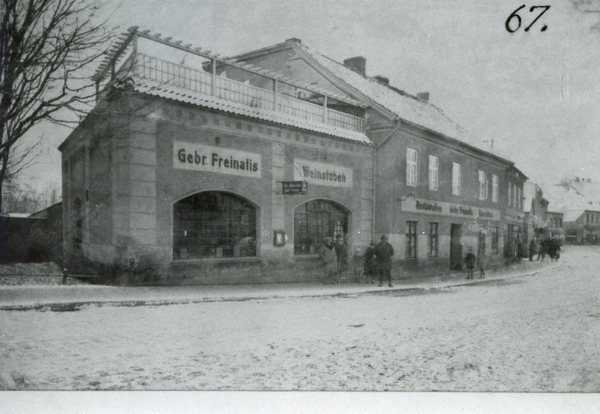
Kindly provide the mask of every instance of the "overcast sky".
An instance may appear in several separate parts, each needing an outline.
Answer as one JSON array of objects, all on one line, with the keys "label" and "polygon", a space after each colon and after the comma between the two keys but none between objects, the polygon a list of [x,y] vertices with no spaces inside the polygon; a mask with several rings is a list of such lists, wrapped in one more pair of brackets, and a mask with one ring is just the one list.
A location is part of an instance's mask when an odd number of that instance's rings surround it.
[{"label": "overcast sky", "polygon": [[[110,22],[123,30],[135,26],[228,56],[272,45],[293,37],[299,38],[309,47],[339,62],[349,57],[361,55],[367,58],[367,76],[383,75],[389,78],[391,84],[412,94],[430,91],[430,101],[470,133],[483,141],[493,141],[494,147],[506,154],[532,181],[545,185],[555,183],[565,176],[579,176],[600,180],[600,0],[553,0],[529,4],[519,0],[372,0],[299,1],[239,0],[126,0]],[[60,155],[57,148],[70,131],[45,127],[47,147],[42,161],[27,173],[34,183],[60,182]],[[512,34],[506,30],[505,23],[510,14],[523,4],[527,5],[517,13],[522,17],[522,26]],[[529,11],[531,6],[542,4],[551,6],[527,31],[523,31],[543,9]],[[511,27],[515,28],[518,22],[515,17]]]}]

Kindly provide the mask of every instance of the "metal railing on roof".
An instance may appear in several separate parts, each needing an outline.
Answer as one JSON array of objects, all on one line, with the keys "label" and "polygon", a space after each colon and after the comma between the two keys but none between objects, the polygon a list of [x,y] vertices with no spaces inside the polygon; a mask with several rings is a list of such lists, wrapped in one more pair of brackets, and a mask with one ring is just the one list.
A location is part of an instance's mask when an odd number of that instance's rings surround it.
[{"label": "metal railing on roof", "polygon": [[137,52],[133,75],[143,79],[157,82],[161,85],[178,87],[194,92],[219,98],[251,107],[280,113],[312,122],[318,122],[341,128],[358,132],[364,132],[365,119],[339,111],[327,108],[326,104],[320,105],[255,86],[228,78],[224,76],[215,75],[213,80],[212,73],[194,69],[182,65]]}]

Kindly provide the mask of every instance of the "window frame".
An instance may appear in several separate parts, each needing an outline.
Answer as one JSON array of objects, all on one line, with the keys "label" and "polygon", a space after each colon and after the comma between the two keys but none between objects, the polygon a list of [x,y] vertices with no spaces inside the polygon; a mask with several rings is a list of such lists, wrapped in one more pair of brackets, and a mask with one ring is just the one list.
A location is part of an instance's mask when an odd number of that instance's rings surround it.
[{"label": "window frame", "polygon": [[438,257],[439,251],[439,222],[429,222],[428,229],[428,257]]},{"label": "window frame", "polygon": [[492,175],[492,202],[497,203],[498,201],[498,176],[496,175]]},{"label": "window frame", "polygon": [[[439,187],[439,170],[440,162],[439,157],[429,154],[429,191],[438,191]],[[433,160],[433,165],[432,163]]]},{"label": "window frame", "polygon": [[406,220],[406,231],[405,233],[406,237],[406,241],[405,258],[410,259],[417,259],[417,249],[418,245],[417,240],[417,235],[418,221],[410,220]]},{"label": "window frame", "polygon": [[460,163],[454,162],[453,161],[452,174],[452,195],[455,195],[460,196],[461,194],[461,182],[462,180],[461,175],[461,171],[462,167]]},{"label": "window frame", "polygon": [[228,260],[234,258],[257,257],[258,253],[257,249],[259,232],[258,227],[258,208],[248,200],[234,193],[219,191],[207,191],[194,194],[178,201],[172,205],[173,228],[172,232],[173,254],[173,261],[186,260],[202,260],[215,258]]},{"label": "window frame", "polygon": [[484,171],[480,170],[478,171],[479,187],[479,200],[487,200],[488,196],[488,186],[487,173]]},{"label": "window frame", "polygon": [[406,185],[412,187],[417,187],[418,181],[418,151],[415,149],[407,147],[406,158]]}]

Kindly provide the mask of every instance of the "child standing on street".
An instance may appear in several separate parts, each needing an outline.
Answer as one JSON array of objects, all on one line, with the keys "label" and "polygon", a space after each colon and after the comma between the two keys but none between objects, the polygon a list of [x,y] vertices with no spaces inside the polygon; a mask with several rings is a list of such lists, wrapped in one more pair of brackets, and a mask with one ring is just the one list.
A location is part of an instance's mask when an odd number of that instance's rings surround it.
[{"label": "child standing on street", "polygon": [[467,278],[465,279],[474,279],[473,275],[476,258],[472,250],[474,249],[470,248],[469,247],[467,255],[465,256],[465,260],[467,271]]}]

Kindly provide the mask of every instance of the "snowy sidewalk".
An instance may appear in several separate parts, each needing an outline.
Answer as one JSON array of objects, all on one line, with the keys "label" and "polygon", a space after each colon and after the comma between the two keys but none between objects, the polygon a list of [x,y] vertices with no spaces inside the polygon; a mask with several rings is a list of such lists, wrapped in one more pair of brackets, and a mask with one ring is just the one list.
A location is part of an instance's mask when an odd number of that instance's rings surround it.
[{"label": "snowy sidewalk", "polygon": [[[199,285],[148,287],[120,287],[89,285],[51,286],[0,286],[0,310],[17,310],[44,309],[61,311],[76,310],[85,306],[152,306],[206,302],[251,300],[296,297],[353,295],[394,290],[422,290],[442,288],[482,282],[480,279],[465,280],[466,273],[455,272],[433,277],[393,280],[394,288],[379,287],[375,284],[344,283],[336,285],[308,284],[265,284],[243,285]],[[489,281],[527,276],[546,271],[561,266],[561,262],[553,263],[549,261],[539,262],[523,260],[508,267],[487,271],[485,281]]]}]

